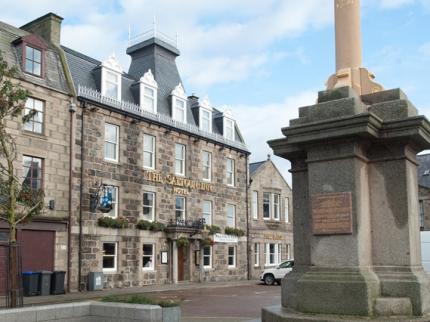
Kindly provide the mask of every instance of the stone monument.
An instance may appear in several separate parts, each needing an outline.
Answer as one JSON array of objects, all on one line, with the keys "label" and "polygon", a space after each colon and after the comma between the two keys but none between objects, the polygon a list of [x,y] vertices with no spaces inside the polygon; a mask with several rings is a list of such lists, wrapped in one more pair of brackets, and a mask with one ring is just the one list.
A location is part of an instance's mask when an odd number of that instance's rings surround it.
[{"label": "stone monument", "polygon": [[383,321],[387,319],[430,321],[430,282],[421,265],[417,184],[417,153],[430,147],[430,124],[425,117],[419,116],[416,109],[400,89],[386,90],[373,81],[373,75],[361,65],[360,24],[360,0],[335,0],[336,58],[336,73],[327,81],[327,90],[320,92],[316,105],[299,108],[299,118],[291,120],[289,126],[281,129],[285,137],[268,142],[276,155],[291,161],[293,187],[295,267],[282,281],[282,306],[263,308],[262,321],[351,321],[367,318]]}]

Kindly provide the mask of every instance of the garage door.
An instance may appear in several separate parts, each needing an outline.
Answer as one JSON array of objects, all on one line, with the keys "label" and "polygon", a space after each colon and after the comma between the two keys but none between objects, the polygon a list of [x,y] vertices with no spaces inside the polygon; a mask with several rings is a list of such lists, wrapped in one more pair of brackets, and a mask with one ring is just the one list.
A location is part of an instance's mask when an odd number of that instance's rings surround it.
[{"label": "garage door", "polygon": [[55,235],[55,231],[27,230],[23,230],[18,233],[18,239],[21,245],[22,263],[22,272],[45,270],[52,271],[54,268],[54,255]]}]

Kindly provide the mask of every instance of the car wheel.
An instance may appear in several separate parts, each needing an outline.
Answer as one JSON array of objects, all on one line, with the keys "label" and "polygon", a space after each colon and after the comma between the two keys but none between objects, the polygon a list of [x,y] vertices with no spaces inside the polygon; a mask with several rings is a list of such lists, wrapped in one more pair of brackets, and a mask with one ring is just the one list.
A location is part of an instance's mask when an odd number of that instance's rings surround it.
[{"label": "car wheel", "polygon": [[271,274],[266,274],[264,277],[264,283],[267,285],[273,285],[274,281],[275,280],[273,275]]}]

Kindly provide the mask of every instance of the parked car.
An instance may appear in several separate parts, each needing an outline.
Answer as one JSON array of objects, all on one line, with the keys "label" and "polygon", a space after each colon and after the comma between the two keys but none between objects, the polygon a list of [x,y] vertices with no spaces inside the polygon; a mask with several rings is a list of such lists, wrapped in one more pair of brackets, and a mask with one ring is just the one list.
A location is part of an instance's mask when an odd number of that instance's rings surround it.
[{"label": "parked car", "polygon": [[281,279],[287,274],[291,271],[294,265],[294,260],[288,260],[283,262],[276,267],[274,268],[270,268],[266,269],[262,272],[260,276],[260,280],[264,282],[267,285],[271,285],[275,283],[276,281],[279,285],[281,283]]}]

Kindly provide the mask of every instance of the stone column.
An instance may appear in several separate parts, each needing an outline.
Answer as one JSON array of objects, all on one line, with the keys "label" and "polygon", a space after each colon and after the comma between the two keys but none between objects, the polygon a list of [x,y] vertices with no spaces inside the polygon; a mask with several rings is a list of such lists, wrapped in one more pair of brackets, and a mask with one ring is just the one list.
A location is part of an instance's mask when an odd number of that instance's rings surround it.
[{"label": "stone column", "polygon": [[336,70],[335,74],[331,75],[327,81],[327,88],[331,89],[348,86],[353,88],[358,95],[377,92],[383,90],[382,86],[373,81],[374,75],[362,66],[361,34],[360,17],[360,0],[334,0],[335,22],[336,50]]},{"label": "stone column", "polygon": [[336,71],[346,68],[357,68],[361,67],[362,53],[361,49],[360,4],[360,0],[335,0],[335,25],[336,47]]}]

